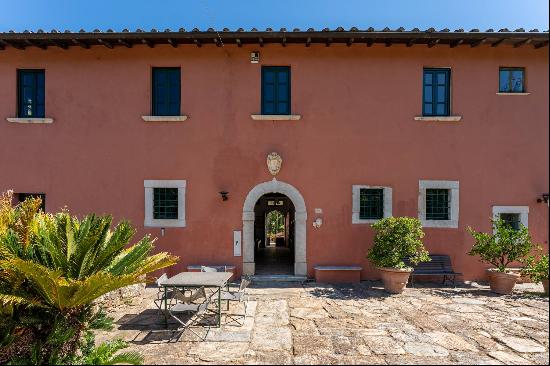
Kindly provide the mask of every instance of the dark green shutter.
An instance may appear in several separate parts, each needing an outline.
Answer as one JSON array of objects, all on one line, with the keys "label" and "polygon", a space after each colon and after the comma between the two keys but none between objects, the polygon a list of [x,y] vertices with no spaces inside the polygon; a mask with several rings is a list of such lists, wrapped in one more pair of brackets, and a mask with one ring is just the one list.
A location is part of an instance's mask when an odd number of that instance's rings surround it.
[{"label": "dark green shutter", "polygon": [[450,69],[424,69],[423,78],[423,116],[450,116]]},{"label": "dark green shutter", "polygon": [[264,66],[262,69],[262,89],[261,91],[262,105],[261,104],[262,114],[271,115],[286,115],[290,114],[290,108],[291,100],[290,95],[291,86],[290,67],[280,66]]},{"label": "dark green shutter", "polygon": [[18,117],[23,118],[45,118],[45,70],[18,70]]},{"label": "dark green shutter", "polygon": [[181,85],[181,73],[180,68],[153,68],[153,72],[152,83],[153,87],[152,94],[152,114],[158,116],[175,116],[180,115]]}]

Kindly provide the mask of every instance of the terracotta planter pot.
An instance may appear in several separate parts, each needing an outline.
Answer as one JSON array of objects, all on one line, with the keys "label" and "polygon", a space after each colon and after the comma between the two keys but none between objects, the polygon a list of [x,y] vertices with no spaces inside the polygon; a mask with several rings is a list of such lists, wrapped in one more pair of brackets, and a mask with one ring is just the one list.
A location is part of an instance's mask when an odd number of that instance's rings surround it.
[{"label": "terracotta planter pot", "polygon": [[548,279],[546,280],[542,280],[542,282],[544,289],[544,293],[548,295],[549,293],[549,281]]},{"label": "terracotta planter pot", "polygon": [[487,271],[489,280],[491,291],[500,294],[504,294],[504,295],[512,293],[515,285],[520,277],[520,275],[516,273],[499,272],[494,269],[490,269]]},{"label": "terracotta planter pot", "polygon": [[381,273],[381,277],[386,291],[393,294],[398,294],[403,292],[408,282],[409,277],[412,269],[381,268],[380,268],[378,268]]}]

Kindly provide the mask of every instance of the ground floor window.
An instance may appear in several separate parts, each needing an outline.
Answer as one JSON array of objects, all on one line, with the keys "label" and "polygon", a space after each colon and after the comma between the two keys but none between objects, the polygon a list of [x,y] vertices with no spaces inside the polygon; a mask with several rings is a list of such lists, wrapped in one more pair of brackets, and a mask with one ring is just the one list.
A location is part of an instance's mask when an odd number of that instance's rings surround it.
[{"label": "ground floor window", "polygon": [[449,189],[426,189],[426,220],[449,220],[450,214],[450,210]]},{"label": "ground floor window", "polygon": [[520,229],[521,225],[528,227],[528,222],[529,206],[492,206],[493,219],[501,219],[507,223],[516,230]]},{"label": "ground floor window", "polygon": [[418,203],[419,217],[424,227],[458,228],[459,214],[459,181],[419,180],[419,201]]},{"label": "ground floor window", "polygon": [[40,209],[45,213],[46,195],[43,193],[17,193],[16,195],[18,202],[22,202],[26,200],[28,198],[40,198],[41,200],[41,204]]},{"label": "ground floor window", "polygon": [[363,185],[352,185],[352,224],[368,223],[367,224],[373,223],[383,218],[392,216],[392,188],[388,187]]},{"label": "ground floor window", "polygon": [[185,214],[185,204],[186,180],[144,180],[145,196],[145,216],[144,225],[147,227],[186,227]]}]

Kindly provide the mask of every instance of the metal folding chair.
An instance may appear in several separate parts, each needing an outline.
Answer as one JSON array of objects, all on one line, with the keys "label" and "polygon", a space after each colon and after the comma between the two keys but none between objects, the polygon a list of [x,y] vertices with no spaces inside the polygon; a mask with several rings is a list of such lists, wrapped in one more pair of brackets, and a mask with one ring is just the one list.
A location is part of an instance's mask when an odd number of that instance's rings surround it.
[{"label": "metal folding chair", "polygon": [[174,288],[173,298],[176,302],[174,305],[170,306],[169,311],[170,315],[181,325],[176,331],[180,333],[180,337],[186,330],[190,331],[202,341],[205,340],[209,332],[211,326],[207,325],[207,330],[204,336],[202,336],[192,328],[193,326],[199,324],[200,319],[208,312],[208,307],[210,300],[206,295],[204,287],[202,287],[193,292],[190,296],[186,296],[179,290]]},{"label": "metal folding chair", "polygon": [[[247,310],[247,303],[249,299],[248,295],[246,292],[247,287],[250,285],[251,281],[250,277],[242,277],[240,285],[238,291],[221,291],[221,300],[227,301],[227,310],[229,310],[229,305],[230,301],[242,303],[244,304],[244,315],[230,314],[226,314],[226,319],[230,319],[229,323],[236,322],[239,326],[243,326],[246,320]],[[242,317],[243,319],[242,324],[237,319]]]},{"label": "metal folding chair", "polygon": [[155,300],[154,298],[154,303],[158,310],[157,309],[157,314],[160,314],[163,310],[163,303],[166,296],[167,299],[171,299],[173,293],[173,289],[167,289],[161,285],[162,283],[168,279],[167,273],[163,273],[155,282],[158,289],[157,296]]}]

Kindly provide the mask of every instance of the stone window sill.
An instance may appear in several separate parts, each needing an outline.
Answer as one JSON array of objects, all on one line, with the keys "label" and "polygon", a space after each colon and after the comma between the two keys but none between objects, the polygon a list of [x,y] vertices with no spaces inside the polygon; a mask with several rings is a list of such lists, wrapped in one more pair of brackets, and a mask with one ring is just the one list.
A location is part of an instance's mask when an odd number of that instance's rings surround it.
[{"label": "stone window sill", "polygon": [[522,92],[514,92],[510,93],[502,92],[497,92],[496,95],[503,96],[526,96],[531,94],[532,93]]},{"label": "stone window sill", "polygon": [[13,123],[20,123],[24,124],[28,123],[37,124],[50,124],[54,122],[53,118],[6,118],[7,121]]},{"label": "stone window sill", "polygon": [[184,121],[188,119],[188,115],[182,115],[178,116],[142,116],[142,119],[147,122],[180,122]]},{"label": "stone window sill", "polygon": [[293,120],[291,121],[299,120],[301,119],[301,115],[268,115],[256,114],[252,114],[251,117],[253,120],[257,120],[278,121],[288,121]]},{"label": "stone window sill", "polygon": [[458,220],[431,220],[421,219],[422,226],[425,228],[450,228],[454,229],[458,228]]},{"label": "stone window sill", "polygon": [[413,118],[416,121],[427,121],[446,122],[457,122],[462,120],[462,116],[418,116]]}]

